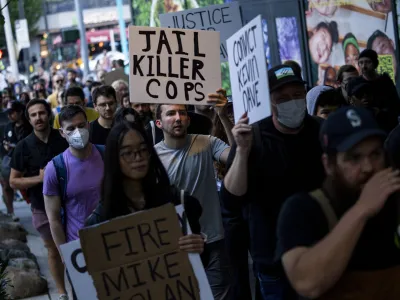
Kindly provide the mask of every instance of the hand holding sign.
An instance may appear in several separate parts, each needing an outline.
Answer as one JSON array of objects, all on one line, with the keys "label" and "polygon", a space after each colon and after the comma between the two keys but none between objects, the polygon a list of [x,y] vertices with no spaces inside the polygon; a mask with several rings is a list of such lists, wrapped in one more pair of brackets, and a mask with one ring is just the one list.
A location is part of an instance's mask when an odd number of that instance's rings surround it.
[{"label": "hand holding sign", "polygon": [[250,151],[253,137],[252,128],[248,123],[249,123],[249,119],[247,115],[247,113],[244,113],[232,130],[232,133],[234,137],[235,141],[237,145],[237,151],[243,151],[247,153]]},{"label": "hand holding sign", "polygon": [[204,241],[202,235],[190,234],[180,237],[179,242],[180,250],[183,251],[188,252],[201,254],[204,250]]},{"label": "hand holding sign", "polygon": [[228,103],[228,100],[226,96],[226,91],[223,89],[221,88],[217,90],[215,94],[209,94],[208,97],[207,103],[212,106],[214,107],[215,112],[219,115],[223,115],[226,111],[226,107]]}]

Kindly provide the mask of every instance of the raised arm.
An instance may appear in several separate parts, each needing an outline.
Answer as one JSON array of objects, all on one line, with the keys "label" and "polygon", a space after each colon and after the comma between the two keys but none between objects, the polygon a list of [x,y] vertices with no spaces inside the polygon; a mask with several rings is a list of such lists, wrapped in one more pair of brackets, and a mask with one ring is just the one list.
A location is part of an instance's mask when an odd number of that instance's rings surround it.
[{"label": "raised arm", "polygon": [[248,175],[248,162],[249,154],[251,149],[253,133],[252,135],[252,127],[248,125],[249,119],[245,113],[232,130],[232,133],[235,140],[237,146],[235,155],[231,166],[228,172],[225,177],[224,181],[224,185],[227,191],[232,194],[236,196],[242,196],[247,193]]}]

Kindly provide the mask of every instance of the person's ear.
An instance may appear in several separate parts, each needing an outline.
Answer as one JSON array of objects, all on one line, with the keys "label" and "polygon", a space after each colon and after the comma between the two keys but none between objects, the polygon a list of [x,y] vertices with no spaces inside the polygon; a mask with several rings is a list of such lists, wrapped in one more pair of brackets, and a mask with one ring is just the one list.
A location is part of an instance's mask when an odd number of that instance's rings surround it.
[{"label": "person's ear", "polygon": [[329,161],[328,155],[325,152],[322,156],[322,163],[324,167],[325,172],[328,176],[332,176],[334,172],[334,170],[332,166]]},{"label": "person's ear", "polygon": [[156,120],[155,121],[156,126],[160,129],[162,129],[162,124],[161,120],[158,119]]},{"label": "person's ear", "polygon": [[60,127],[59,132],[64,139],[68,138],[67,137],[62,128],[61,129]]}]

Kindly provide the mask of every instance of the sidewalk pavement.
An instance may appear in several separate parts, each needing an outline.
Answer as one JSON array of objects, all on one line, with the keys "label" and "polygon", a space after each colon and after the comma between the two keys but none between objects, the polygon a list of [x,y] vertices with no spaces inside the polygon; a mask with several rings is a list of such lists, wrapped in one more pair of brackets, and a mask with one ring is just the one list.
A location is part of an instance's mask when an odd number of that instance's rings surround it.
[{"label": "sidewalk pavement", "polygon": [[[14,202],[15,215],[19,217],[21,225],[28,231],[27,243],[32,253],[36,256],[40,269],[41,274],[47,279],[49,289],[47,294],[39,296],[28,298],[22,300],[58,300],[59,296],[54,282],[52,279],[49,269],[47,259],[47,251],[43,244],[42,240],[37,232],[34,228],[32,224],[32,220],[30,206],[24,201],[22,202]],[[0,188],[0,211],[6,212],[5,206],[2,200],[2,194]]]}]

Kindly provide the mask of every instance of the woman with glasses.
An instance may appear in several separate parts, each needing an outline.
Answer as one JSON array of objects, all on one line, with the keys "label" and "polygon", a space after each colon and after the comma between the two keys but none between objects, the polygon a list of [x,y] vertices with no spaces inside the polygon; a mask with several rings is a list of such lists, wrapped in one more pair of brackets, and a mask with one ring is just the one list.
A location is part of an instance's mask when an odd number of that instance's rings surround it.
[{"label": "woman with glasses", "polygon": [[179,239],[180,250],[189,252],[203,253],[204,240],[200,233],[199,219],[202,213],[202,209],[197,199],[185,194],[182,200],[180,190],[170,185],[168,176],[151,143],[147,138],[142,126],[135,123],[125,121],[117,124],[111,130],[107,140],[104,158],[105,167],[102,188],[102,196],[99,204],[93,213],[86,221],[87,226],[93,225],[136,212],[153,208],[169,203],[176,205],[183,203],[190,226],[194,234],[186,235]]}]

